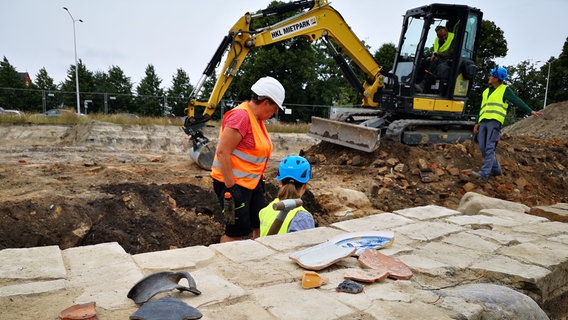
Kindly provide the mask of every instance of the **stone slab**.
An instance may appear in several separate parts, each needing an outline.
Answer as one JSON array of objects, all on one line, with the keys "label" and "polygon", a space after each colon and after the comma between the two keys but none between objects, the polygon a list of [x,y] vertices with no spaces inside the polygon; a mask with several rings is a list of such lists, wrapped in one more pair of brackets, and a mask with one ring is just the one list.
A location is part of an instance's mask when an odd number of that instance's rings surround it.
[{"label": "stone slab", "polygon": [[413,220],[404,217],[396,214],[387,212],[375,215],[363,217],[363,218],[348,220],[334,223],[330,226],[349,232],[354,232],[367,230],[372,231],[390,230],[395,227],[401,226],[413,223]]},{"label": "stone slab", "polygon": [[486,253],[492,253],[496,250],[502,246],[492,241],[488,241],[468,231],[469,232],[463,232],[450,235],[442,240],[443,242],[453,244],[453,245]]},{"label": "stone slab", "polygon": [[545,222],[529,225],[524,225],[513,228],[513,231],[525,233],[533,233],[545,236],[550,236],[557,235],[568,234],[568,224],[560,222]]},{"label": "stone slab", "polygon": [[491,241],[504,246],[514,245],[520,243],[539,240],[537,239],[541,238],[535,234],[525,234],[518,232],[513,232],[509,229],[498,230],[480,229],[475,230],[467,231],[473,234],[477,235],[486,240]]},{"label": "stone slab", "polygon": [[156,272],[158,271],[179,270],[195,269],[199,265],[204,265],[215,257],[215,251],[205,246],[195,246],[193,247],[181,248],[170,250],[145,253],[133,255],[132,257],[138,266],[144,270]]},{"label": "stone slab", "polygon": [[0,251],[0,279],[20,280],[43,279],[41,280],[54,279],[65,279],[67,275],[62,256],[61,251],[58,246],[47,246],[45,247],[24,248],[12,249],[4,249]]},{"label": "stone slab", "polygon": [[127,307],[134,305],[133,301],[127,298],[127,293],[144,275],[138,267],[130,255],[126,253],[118,243],[115,242],[67,249],[63,251],[64,259],[69,270],[69,286],[73,288],[83,288],[82,294],[76,299],[76,303],[87,303],[93,301],[97,301],[97,306],[106,309],[117,309]]},{"label": "stone slab", "polygon": [[65,290],[66,286],[65,280],[61,279],[56,280],[48,281],[39,281],[21,284],[4,286],[0,286],[0,297],[25,296]]},{"label": "stone slab", "polygon": [[542,241],[534,243],[523,243],[513,246],[502,247],[498,252],[501,254],[505,255],[517,260],[527,262],[531,264],[541,266],[548,269],[552,269],[565,263],[568,265],[568,245],[551,241]]},{"label": "stone slab", "polygon": [[568,222],[568,203],[560,203],[550,206],[541,206],[531,207],[530,214],[546,218],[552,221],[564,222],[564,223]]},{"label": "stone slab", "polygon": [[456,246],[450,244],[439,242],[432,242],[427,244],[423,247],[412,252],[422,256],[426,256],[433,260],[438,261],[451,267],[457,269],[462,269],[466,268],[475,261],[479,259],[482,253],[479,251]]},{"label": "stone slab", "polygon": [[242,241],[237,241],[219,244],[214,244],[209,247],[213,249],[220,253],[224,256],[232,261],[237,263],[254,260],[261,260],[275,253],[275,251],[265,246],[259,242],[252,240],[244,240]]},{"label": "stone slab", "polygon": [[206,268],[197,270],[191,273],[196,283],[197,288],[203,293],[200,295],[196,295],[186,292],[174,292],[174,296],[185,302],[191,306],[198,308],[202,306],[211,305],[222,303],[226,304],[239,299],[246,295],[246,291],[234,282],[228,280],[213,270]]},{"label": "stone slab", "polygon": [[203,319],[221,319],[244,320],[250,319],[261,320],[275,320],[274,316],[271,315],[268,310],[264,309],[256,303],[248,301],[238,302],[220,307],[218,304],[206,305],[199,308],[199,310],[203,315]]},{"label": "stone slab", "polygon": [[461,215],[461,212],[443,207],[438,206],[434,205],[425,206],[410,208],[394,211],[395,213],[408,218],[420,220],[430,220],[445,217],[457,215]]},{"label": "stone slab", "polygon": [[327,227],[320,227],[291,233],[281,234],[254,239],[258,242],[277,251],[294,251],[301,247],[310,247],[317,244],[322,243],[330,239],[343,233],[341,230]]},{"label": "stone slab", "polygon": [[465,229],[459,226],[453,224],[437,222],[420,222],[395,228],[393,231],[395,231],[395,236],[397,233],[401,233],[410,238],[415,240],[424,241],[432,241],[451,234],[463,231]]},{"label": "stone slab", "polygon": [[387,320],[416,319],[427,320],[448,320],[455,319],[452,315],[452,311],[447,310],[432,304],[419,301],[413,301],[409,303],[386,301],[378,301],[370,308],[365,312],[375,317],[376,319]]},{"label": "stone slab", "polygon": [[331,295],[327,292],[317,289],[302,289],[299,282],[295,282],[265,287],[256,289],[253,294],[256,301],[264,308],[268,310],[276,319],[301,319],[326,320],[337,319],[347,315],[351,314],[354,310],[340,302],[342,296],[348,293],[339,293]]},{"label": "stone slab", "polygon": [[523,281],[531,283],[535,283],[550,274],[550,271],[544,268],[520,262],[511,258],[503,256],[494,256],[482,260],[472,265],[471,269],[481,271],[487,276],[488,273],[494,273],[496,278],[501,279],[507,279],[507,281],[514,282],[515,278],[519,278]]},{"label": "stone slab", "polygon": [[514,220],[520,224],[529,224],[545,222],[549,221],[548,219],[528,214],[525,212],[521,212],[512,210],[502,209],[484,209],[479,211],[479,214],[482,215],[494,216],[502,218],[506,218]]},{"label": "stone slab", "polygon": [[517,220],[511,219],[505,219],[494,216],[480,215],[462,215],[460,216],[451,217],[445,220],[447,221],[461,226],[473,226],[477,227],[484,226],[490,226],[490,227],[495,225],[500,226],[511,227],[523,224]]}]

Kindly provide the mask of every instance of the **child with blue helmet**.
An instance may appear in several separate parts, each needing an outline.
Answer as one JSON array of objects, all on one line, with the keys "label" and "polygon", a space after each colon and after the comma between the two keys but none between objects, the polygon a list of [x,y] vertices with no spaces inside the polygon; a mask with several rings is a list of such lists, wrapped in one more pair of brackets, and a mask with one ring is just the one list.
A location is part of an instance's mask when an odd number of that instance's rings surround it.
[{"label": "child with blue helmet", "polygon": [[[307,189],[307,183],[311,178],[311,165],[306,159],[300,156],[287,156],[280,162],[277,175],[277,180],[279,184],[279,188],[278,197],[271,202],[268,206],[264,208],[259,212],[260,224],[260,236],[262,237],[267,235],[270,228],[277,216],[279,211],[273,209],[273,204],[284,200],[301,198]],[[278,234],[293,232],[313,228],[315,228],[315,222],[312,215],[302,206],[290,210],[283,222]]]}]

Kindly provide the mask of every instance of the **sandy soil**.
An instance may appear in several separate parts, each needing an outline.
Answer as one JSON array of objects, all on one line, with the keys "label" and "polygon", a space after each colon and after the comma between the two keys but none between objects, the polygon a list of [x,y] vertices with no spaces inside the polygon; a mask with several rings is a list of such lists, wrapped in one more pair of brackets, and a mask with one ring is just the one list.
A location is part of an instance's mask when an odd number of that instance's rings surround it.
[{"label": "sandy soil", "polygon": [[[187,153],[188,139],[179,128],[126,126],[90,122],[74,126],[1,125],[0,134],[0,249],[54,245],[64,248],[114,241],[118,242],[131,254],[181,247],[217,243],[224,227],[218,221],[219,208],[212,191],[209,174],[192,163]],[[456,209],[464,192],[473,191],[494,197],[521,202],[529,206],[568,202],[568,102],[546,107],[542,118],[528,118],[506,129],[498,148],[498,156],[504,169],[504,176],[493,178],[487,183],[480,184],[469,177],[471,169],[478,169],[482,159],[474,143],[412,147],[386,140],[381,141],[381,147],[373,153],[360,152],[327,143],[321,143],[304,135],[273,134],[275,150],[267,176],[267,200],[276,194],[275,179],[277,162],[287,154],[302,154],[312,162],[314,174],[309,191],[304,197],[305,205],[315,216],[321,226],[352,217],[333,214],[334,207],[320,195],[338,186],[364,192],[371,201],[372,209],[388,211],[430,204]],[[211,129],[207,136],[216,137],[216,133]]]}]

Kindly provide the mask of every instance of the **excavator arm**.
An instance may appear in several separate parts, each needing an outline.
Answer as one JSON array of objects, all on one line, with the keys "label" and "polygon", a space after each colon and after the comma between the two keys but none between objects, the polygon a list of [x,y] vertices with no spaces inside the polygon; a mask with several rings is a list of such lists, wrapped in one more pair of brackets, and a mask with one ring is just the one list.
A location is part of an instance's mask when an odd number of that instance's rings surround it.
[{"label": "excavator arm", "polygon": [[[262,10],[254,14],[247,13],[238,20],[223,39],[191,95],[188,106],[185,110],[187,115],[183,129],[192,138],[193,146],[190,156],[202,167],[208,169],[213,160],[214,152],[214,145],[202,134],[201,130],[205,124],[210,119],[250,50],[284,41],[296,37],[304,37],[310,41],[322,40],[326,42],[328,48],[349,82],[360,93],[363,106],[378,107],[378,103],[373,100],[374,95],[383,85],[383,78],[380,73],[381,69],[365,46],[353,32],[338,11],[330,6],[327,0],[301,0]],[[254,30],[250,26],[254,19],[270,16],[275,16],[300,9],[308,9],[291,17],[280,21],[272,25]],[[199,101],[197,97],[208,77],[212,75],[226,53],[226,58],[208,101]],[[362,84],[334,44],[354,62],[365,75],[366,81]],[[196,107],[204,108],[203,114],[197,116]],[[204,153],[203,147],[207,148]]]},{"label": "excavator arm", "polygon": [[[379,106],[373,99],[374,93],[383,85],[380,73],[381,68],[367,49],[335,9],[329,5],[327,0],[312,1],[302,0],[263,10],[253,14],[247,13],[237,21],[224,38],[204,72],[202,77],[196,86],[191,96],[186,112],[189,117],[195,117],[195,106],[204,107],[204,114],[206,118],[212,115],[250,50],[269,45],[297,37],[305,37],[310,41],[323,40],[350,82],[361,94],[364,106]],[[218,79],[207,102],[198,101],[196,97],[201,90],[206,78],[212,75],[216,67],[220,62],[225,51],[227,51],[227,56]],[[291,10],[310,8],[290,18],[257,30],[251,30],[251,23],[256,18],[282,14]],[[330,39],[350,58],[354,61],[366,77],[367,81],[362,85],[334,46]]]}]

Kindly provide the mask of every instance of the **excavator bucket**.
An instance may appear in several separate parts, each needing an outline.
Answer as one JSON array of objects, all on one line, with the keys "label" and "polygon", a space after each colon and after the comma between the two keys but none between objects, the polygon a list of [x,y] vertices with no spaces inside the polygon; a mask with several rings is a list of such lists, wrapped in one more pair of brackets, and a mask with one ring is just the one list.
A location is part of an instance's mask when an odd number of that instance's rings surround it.
[{"label": "excavator bucket", "polygon": [[312,123],[308,135],[312,137],[332,143],[367,152],[372,152],[379,147],[380,135],[380,130],[375,128],[327,119],[316,117],[312,117]]},{"label": "excavator bucket", "polygon": [[204,137],[201,137],[205,139],[194,140],[193,145],[189,150],[190,157],[197,165],[203,169],[207,170],[211,170],[216,150],[216,142],[208,139]]}]

